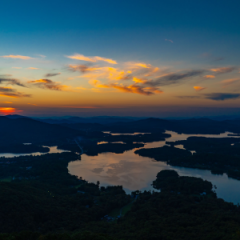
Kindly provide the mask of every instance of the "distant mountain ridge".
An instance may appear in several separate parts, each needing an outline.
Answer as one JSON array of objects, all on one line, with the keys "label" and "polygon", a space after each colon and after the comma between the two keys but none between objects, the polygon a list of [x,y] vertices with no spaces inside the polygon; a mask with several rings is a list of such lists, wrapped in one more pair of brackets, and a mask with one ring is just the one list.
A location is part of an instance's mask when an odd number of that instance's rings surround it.
[{"label": "distant mountain ridge", "polygon": [[82,132],[59,125],[55,125],[41,122],[30,118],[19,116],[10,117],[8,116],[0,116],[0,142],[1,146],[5,145],[14,144],[18,144],[27,142],[30,143],[37,143],[57,140],[69,138],[82,134]]},{"label": "distant mountain ridge", "polygon": [[35,119],[39,121],[40,121],[52,124],[65,124],[84,123],[94,123],[105,124],[109,124],[117,122],[128,122],[135,121],[142,118],[128,117],[110,117],[105,116],[101,117],[89,117],[85,118],[81,117],[71,117],[53,118],[33,118]]},{"label": "distant mountain ridge", "polygon": [[11,115],[4,118],[11,120],[25,121],[30,120],[40,123],[46,123],[49,129],[51,126],[58,127],[59,131],[63,131],[66,136],[71,135],[74,130],[79,132],[84,131],[84,132],[99,131],[109,131],[122,133],[145,132],[163,132],[167,130],[174,131],[179,133],[192,134],[218,134],[223,133],[227,131],[236,133],[240,133],[240,120],[236,119],[219,121],[207,118],[195,118],[176,120],[172,120],[156,118],[146,118],[142,119],[126,117],[92,117],[90,118],[72,117],[52,119],[33,119],[18,115]]}]

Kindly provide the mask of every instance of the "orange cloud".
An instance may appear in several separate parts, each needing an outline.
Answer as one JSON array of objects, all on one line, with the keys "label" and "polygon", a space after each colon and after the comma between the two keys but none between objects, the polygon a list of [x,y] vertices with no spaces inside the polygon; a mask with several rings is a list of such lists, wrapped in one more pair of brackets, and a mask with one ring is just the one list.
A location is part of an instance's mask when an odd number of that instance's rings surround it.
[{"label": "orange cloud", "polygon": [[105,71],[105,73],[109,74],[108,75],[108,79],[111,80],[125,80],[129,78],[123,70],[121,71],[118,70],[118,69],[110,67],[107,67]]},{"label": "orange cloud", "polygon": [[102,57],[97,56],[89,57],[85,56],[81,54],[76,54],[72,56],[66,56],[71,59],[86,61],[91,62],[103,61],[111,64],[117,64],[117,62],[115,60],[109,59]]},{"label": "orange cloud", "polygon": [[90,71],[87,70],[85,71],[83,76],[81,77],[87,78],[91,80],[100,79],[105,79],[117,81],[120,80],[127,80],[131,78],[130,74],[129,76],[129,71],[125,72],[124,70],[119,70],[118,68],[110,67],[98,67],[100,68],[94,68]]},{"label": "orange cloud", "polygon": [[18,59],[27,60],[32,59],[32,58],[28,56],[16,55],[6,55],[4,56],[0,56],[4,58],[9,58]]},{"label": "orange cloud", "polygon": [[30,97],[31,95],[18,92],[16,90],[9,87],[0,87],[0,96],[8,97],[17,98],[26,97]]},{"label": "orange cloud", "polygon": [[136,83],[146,83],[147,81],[148,80],[144,80],[136,77],[133,77],[133,81]]},{"label": "orange cloud", "polygon": [[134,62],[129,62],[125,64],[127,65],[126,66],[129,68],[135,69],[135,68],[139,69],[137,68],[151,68],[152,67],[151,64],[141,63],[142,62],[138,63]]},{"label": "orange cloud", "polygon": [[135,66],[137,66],[145,68],[149,68],[152,66],[150,64],[140,63],[136,63]]},{"label": "orange cloud", "polygon": [[132,84],[127,86],[125,86],[121,84],[103,84],[98,80],[90,80],[89,83],[95,87],[91,89],[93,90],[91,91],[100,92],[99,88],[113,88],[118,90],[122,92],[133,93],[145,95],[150,95],[162,93],[164,92],[162,91],[156,87],[150,87],[140,86],[136,84]]},{"label": "orange cloud", "polygon": [[125,62],[126,68],[126,69],[130,69],[131,74],[138,78],[145,77],[149,77],[155,75],[156,78],[156,74],[159,74],[160,70],[161,72],[160,68],[152,66],[151,64],[141,63],[131,62],[127,62],[126,64]]},{"label": "orange cloud", "polygon": [[240,78],[232,78],[234,79],[229,79],[221,81],[221,83],[223,83],[225,85],[229,85],[234,83],[240,81]]},{"label": "orange cloud", "polygon": [[150,76],[154,74],[160,70],[158,67],[154,67],[156,68],[152,68],[152,69],[149,73],[145,74],[146,77]]},{"label": "orange cloud", "polygon": [[150,95],[162,93],[164,92],[158,89],[159,88],[151,87],[145,87],[145,88],[134,84],[127,86],[112,84],[109,86],[112,87],[119,90],[119,91],[124,92],[131,93],[135,93],[149,96]]},{"label": "orange cloud", "polygon": [[11,68],[18,69],[22,69],[22,67],[13,67]]},{"label": "orange cloud", "polygon": [[206,89],[206,88],[199,86],[194,86],[193,88],[197,91],[201,91],[205,89]]},{"label": "orange cloud", "polygon": [[29,84],[32,84],[36,86],[44,89],[54,90],[63,91],[70,87],[69,86],[60,84],[60,83],[52,81],[53,80],[45,79],[40,79],[38,80],[28,81]]},{"label": "orange cloud", "polygon": [[216,77],[213,75],[205,75],[204,78],[208,79],[212,79]]},{"label": "orange cloud", "polygon": [[40,68],[30,67],[26,69],[34,70],[38,70]]},{"label": "orange cloud", "polygon": [[89,80],[89,84],[93,85],[94,87],[101,88],[109,88],[109,85],[105,84],[103,84],[98,80]]},{"label": "orange cloud", "polygon": [[227,73],[232,71],[236,68],[234,67],[222,67],[218,68],[210,69],[212,72],[221,73]]}]

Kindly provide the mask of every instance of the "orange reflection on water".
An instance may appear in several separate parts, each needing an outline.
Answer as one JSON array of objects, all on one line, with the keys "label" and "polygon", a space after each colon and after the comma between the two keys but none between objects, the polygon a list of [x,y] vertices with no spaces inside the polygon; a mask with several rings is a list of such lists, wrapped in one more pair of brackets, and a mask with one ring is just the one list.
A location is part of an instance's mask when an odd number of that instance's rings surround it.
[{"label": "orange reflection on water", "polygon": [[[74,161],[69,163],[68,168],[71,174],[81,177],[90,182],[95,182],[100,181],[100,186],[117,185],[122,185],[125,191],[129,193],[136,190],[153,190],[151,183],[155,179],[158,172],[164,169],[174,169],[178,171],[180,175],[194,175],[200,178],[200,174],[207,174],[206,179],[210,179],[214,182],[217,177],[212,177],[211,172],[209,171],[193,169],[187,169],[179,167],[173,167],[168,165],[164,162],[158,162],[150,158],[140,156],[134,153],[137,148],[120,154],[112,153],[111,152],[98,154],[98,156],[90,156],[83,154],[80,161]],[[169,141],[185,140],[189,137],[194,135],[192,134],[178,134],[167,130],[166,133],[171,134],[171,137],[165,140]],[[157,142],[146,143],[144,148],[154,148],[166,145],[165,141],[155,141]],[[217,138],[228,137],[229,132],[217,135],[213,135],[193,134],[196,136],[215,137]],[[99,142],[101,144],[105,144],[103,142]],[[184,146],[176,146],[182,148]],[[118,135],[120,133],[114,133]],[[132,135],[137,133],[133,133]]]}]

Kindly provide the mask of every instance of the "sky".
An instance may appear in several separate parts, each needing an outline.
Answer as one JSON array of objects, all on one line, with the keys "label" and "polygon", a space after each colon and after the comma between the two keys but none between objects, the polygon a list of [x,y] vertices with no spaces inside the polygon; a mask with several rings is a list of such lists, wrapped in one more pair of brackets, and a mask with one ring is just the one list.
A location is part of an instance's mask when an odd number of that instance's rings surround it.
[{"label": "sky", "polygon": [[118,1],[99,0],[85,1],[78,0],[58,1],[52,0],[44,1],[13,0],[1,2],[0,61],[0,114],[19,114],[29,116],[47,117],[52,116],[104,116],[173,117],[199,117],[225,115],[240,115],[240,40],[239,1],[180,1],[176,0],[168,1],[151,0],[147,1],[124,0]]}]

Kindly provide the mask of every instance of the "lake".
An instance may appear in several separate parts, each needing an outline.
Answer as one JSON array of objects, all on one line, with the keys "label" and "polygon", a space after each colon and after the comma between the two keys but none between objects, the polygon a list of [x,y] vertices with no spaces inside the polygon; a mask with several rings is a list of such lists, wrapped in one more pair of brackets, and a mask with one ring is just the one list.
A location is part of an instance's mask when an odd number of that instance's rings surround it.
[{"label": "lake", "polygon": [[[226,201],[236,203],[234,204],[240,203],[240,181],[228,178],[226,174],[222,175],[214,175],[208,170],[204,170],[180,167],[170,166],[163,162],[159,162],[147,157],[142,157],[134,153],[135,149],[120,154],[110,153],[112,152],[98,154],[98,156],[88,156],[84,153],[81,157],[82,160],[70,162],[68,166],[70,174],[78,176],[90,182],[95,182],[100,181],[100,186],[118,185],[122,185],[124,189],[127,193],[137,190],[153,190],[151,184],[153,180],[155,180],[158,172],[165,169],[172,169],[177,171],[179,175],[186,176],[200,177],[211,182],[217,186],[217,196],[224,199]],[[228,137],[229,131],[219,135],[201,134],[180,134],[170,131],[165,131],[172,136],[164,141],[159,141],[145,144],[144,148],[151,148],[166,146],[166,141],[186,140],[189,136],[198,136],[219,138]],[[179,148],[184,148],[180,144]],[[99,144],[103,144],[106,142],[102,142]]]},{"label": "lake", "polygon": [[[43,147],[47,147],[51,150],[50,151],[46,153],[44,152],[45,153],[40,152],[28,153],[0,153],[0,157],[12,158],[13,157],[25,156],[30,155],[37,156],[50,153],[58,153],[67,152],[67,151],[59,149],[57,149],[57,146],[53,146],[51,147],[47,146],[43,146]],[[25,143],[25,145],[30,144],[32,143]]]}]

